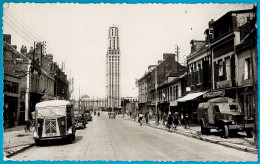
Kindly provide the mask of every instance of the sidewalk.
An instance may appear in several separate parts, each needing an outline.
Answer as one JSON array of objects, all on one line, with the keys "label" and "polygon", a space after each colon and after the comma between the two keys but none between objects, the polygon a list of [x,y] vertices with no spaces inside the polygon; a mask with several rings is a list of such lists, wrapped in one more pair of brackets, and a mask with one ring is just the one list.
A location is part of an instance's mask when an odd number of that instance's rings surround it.
[{"label": "sidewalk", "polygon": [[[205,141],[233,148],[240,150],[246,151],[258,154],[258,150],[256,148],[254,144],[254,138],[247,138],[245,133],[243,132],[239,132],[235,137],[223,138],[219,136],[219,132],[217,130],[213,129],[211,131],[210,135],[202,135],[200,131],[200,126],[198,125],[192,125],[187,129],[184,128],[183,125],[177,126],[177,130],[171,130],[171,132],[179,134],[198,139]],[[150,120],[148,124],[145,123],[145,120],[143,120],[143,124],[144,126],[148,126],[159,129],[168,131],[168,128],[162,124],[161,120],[159,125],[156,125],[155,121],[154,120]],[[135,121],[128,116],[123,117],[121,114],[119,117],[125,120],[126,120],[138,123],[138,122],[137,118]]]},{"label": "sidewalk", "polygon": [[21,151],[34,145],[33,132],[28,132],[26,133],[24,129],[24,126],[17,126],[17,127],[6,129],[4,131],[4,138],[3,149],[4,157],[9,157]]}]

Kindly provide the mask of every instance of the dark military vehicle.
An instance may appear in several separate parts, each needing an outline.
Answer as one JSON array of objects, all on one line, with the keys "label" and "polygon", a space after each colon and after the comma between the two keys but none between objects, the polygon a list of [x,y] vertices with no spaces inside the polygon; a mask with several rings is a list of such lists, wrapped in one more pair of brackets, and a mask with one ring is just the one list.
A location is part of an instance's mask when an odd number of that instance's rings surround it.
[{"label": "dark military vehicle", "polygon": [[226,138],[231,134],[235,134],[239,131],[245,131],[247,135],[247,137],[252,137],[253,135],[253,127],[254,129],[253,119],[246,118],[241,112],[241,109],[238,103],[235,102],[232,98],[224,97],[219,97],[221,98],[216,98],[212,99],[207,102],[203,103],[200,103],[198,109],[198,120],[200,123],[201,129],[201,133],[204,134],[208,134],[210,133],[210,129],[216,129],[220,131],[221,132],[221,136]]}]

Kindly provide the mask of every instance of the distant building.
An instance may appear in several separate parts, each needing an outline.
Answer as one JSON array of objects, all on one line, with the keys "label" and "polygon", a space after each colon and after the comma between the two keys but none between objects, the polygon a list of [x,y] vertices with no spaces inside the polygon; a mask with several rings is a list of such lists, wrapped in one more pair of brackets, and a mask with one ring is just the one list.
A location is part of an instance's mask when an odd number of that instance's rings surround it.
[{"label": "distant building", "polygon": [[119,41],[118,28],[116,27],[110,27],[109,30],[109,36],[108,38],[109,44],[106,56],[106,77],[107,81],[106,85],[107,97],[107,107],[110,108],[118,108],[121,106],[120,95],[120,54]]},{"label": "distant building", "polygon": [[[159,60],[157,65],[150,65],[148,68],[148,72],[143,75],[138,81],[139,95],[139,110],[144,113],[149,112],[153,116],[158,112],[161,118],[164,113],[168,113],[175,105],[171,101],[175,100],[179,97],[183,95],[182,88],[187,86],[181,82],[184,77],[179,77],[186,72],[186,67],[183,66],[175,60],[175,54],[169,53],[163,53],[163,60]],[[157,104],[157,109],[156,107]]]}]

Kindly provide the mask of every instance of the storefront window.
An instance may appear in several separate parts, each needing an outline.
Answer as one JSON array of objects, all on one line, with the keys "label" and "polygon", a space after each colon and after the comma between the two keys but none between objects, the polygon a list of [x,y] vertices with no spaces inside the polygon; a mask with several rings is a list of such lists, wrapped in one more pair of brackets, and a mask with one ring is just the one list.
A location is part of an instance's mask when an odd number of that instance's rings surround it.
[{"label": "storefront window", "polygon": [[4,80],[4,92],[13,93],[14,93],[18,94],[18,90],[19,84],[17,83],[12,82]]}]

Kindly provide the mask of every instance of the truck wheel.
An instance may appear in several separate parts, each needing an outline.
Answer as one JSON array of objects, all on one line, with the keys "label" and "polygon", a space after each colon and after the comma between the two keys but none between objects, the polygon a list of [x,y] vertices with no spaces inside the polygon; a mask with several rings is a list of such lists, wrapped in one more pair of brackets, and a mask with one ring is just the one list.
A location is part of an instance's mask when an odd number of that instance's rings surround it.
[{"label": "truck wheel", "polygon": [[246,133],[248,138],[252,138],[253,136],[253,130],[246,130]]},{"label": "truck wheel", "polygon": [[41,141],[39,140],[35,140],[35,146],[41,146]]},{"label": "truck wheel", "polygon": [[210,129],[208,128],[204,128],[205,134],[208,135],[209,135],[210,131]]},{"label": "truck wheel", "polygon": [[223,125],[222,130],[221,128],[222,133],[222,137],[227,138],[229,136],[229,132],[228,125]]},{"label": "truck wheel", "polygon": [[71,135],[69,136],[68,137],[68,143],[71,144],[72,144],[73,140],[73,136]]}]

